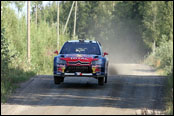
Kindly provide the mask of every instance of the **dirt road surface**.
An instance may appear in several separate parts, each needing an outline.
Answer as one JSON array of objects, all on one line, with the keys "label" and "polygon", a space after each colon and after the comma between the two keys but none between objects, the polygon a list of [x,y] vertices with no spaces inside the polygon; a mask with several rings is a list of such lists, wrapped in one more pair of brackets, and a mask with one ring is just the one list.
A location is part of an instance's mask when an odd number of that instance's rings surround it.
[{"label": "dirt road surface", "polygon": [[6,104],[1,104],[1,115],[13,114],[17,115],[28,114],[37,114],[44,115],[48,114],[65,115],[91,115],[107,115],[112,114],[117,115],[130,114],[141,114],[141,109],[147,108],[147,109],[160,111],[164,109],[164,83],[165,77],[157,75],[154,70],[150,67],[146,65],[140,64],[110,64],[109,72],[108,83],[103,86],[99,86],[97,80],[93,78],[69,77],[65,78],[65,82],[59,85],[55,85],[53,82],[53,75],[42,75],[31,78],[30,80],[26,82],[21,84],[21,88],[17,89],[17,90],[11,97]]}]

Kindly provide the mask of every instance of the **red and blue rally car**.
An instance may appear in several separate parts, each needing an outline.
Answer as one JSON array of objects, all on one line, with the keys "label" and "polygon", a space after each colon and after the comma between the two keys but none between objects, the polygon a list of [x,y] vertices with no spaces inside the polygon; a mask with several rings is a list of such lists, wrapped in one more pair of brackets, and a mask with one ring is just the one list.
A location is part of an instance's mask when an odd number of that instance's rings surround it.
[{"label": "red and blue rally car", "polygon": [[61,49],[59,54],[58,54],[57,50],[55,53],[57,53],[58,55],[54,57],[54,82],[55,84],[59,84],[62,82],[64,82],[64,78],[69,76],[70,77],[78,77],[76,76],[83,77],[92,77],[98,79],[98,84],[100,85],[104,85],[104,83],[107,83],[108,65],[108,58],[105,56],[109,54],[107,53],[102,51],[101,45],[98,41],[84,40],[72,40],[64,43],[63,47]]}]

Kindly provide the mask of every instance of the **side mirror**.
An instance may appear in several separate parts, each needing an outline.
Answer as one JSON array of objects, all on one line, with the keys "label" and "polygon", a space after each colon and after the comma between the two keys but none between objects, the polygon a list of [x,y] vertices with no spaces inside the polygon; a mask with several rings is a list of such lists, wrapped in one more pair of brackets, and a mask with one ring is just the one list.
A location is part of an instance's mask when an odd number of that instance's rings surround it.
[{"label": "side mirror", "polygon": [[54,51],[54,53],[58,55],[58,51],[56,51],[58,50]]},{"label": "side mirror", "polygon": [[104,56],[106,55],[110,55],[106,52],[104,52]]}]

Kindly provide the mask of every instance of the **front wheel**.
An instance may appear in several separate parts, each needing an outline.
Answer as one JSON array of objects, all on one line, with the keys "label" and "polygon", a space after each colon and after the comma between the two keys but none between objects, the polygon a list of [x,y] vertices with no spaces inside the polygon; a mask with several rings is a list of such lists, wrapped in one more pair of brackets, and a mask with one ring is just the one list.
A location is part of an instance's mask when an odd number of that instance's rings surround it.
[{"label": "front wheel", "polygon": [[61,77],[61,82],[64,82],[64,77]]},{"label": "front wheel", "polygon": [[54,82],[55,84],[59,84],[64,81],[64,77],[54,76]]},{"label": "front wheel", "polygon": [[106,73],[105,79],[105,83],[107,83],[107,77],[108,77]]},{"label": "front wheel", "polygon": [[99,79],[98,77],[98,85],[104,85],[104,77],[100,77]]}]

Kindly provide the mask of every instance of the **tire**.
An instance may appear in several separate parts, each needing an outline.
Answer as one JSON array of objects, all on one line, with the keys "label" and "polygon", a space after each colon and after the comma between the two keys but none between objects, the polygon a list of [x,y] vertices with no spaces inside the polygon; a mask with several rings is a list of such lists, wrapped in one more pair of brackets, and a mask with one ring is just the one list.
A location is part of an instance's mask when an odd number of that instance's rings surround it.
[{"label": "tire", "polygon": [[104,83],[104,77],[99,77],[98,80],[98,85],[102,85],[103,87]]},{"label": "tire", "polygon": [[62,80],[61,79],[60,77],[56,76],[54,76],[54,83],[56,84],[60,84]]},{"label": "tire", "polygon": [[105,83],[107,83],[107,77],[108,77],[106,73],[105,79]]},{"label": "tire", "polygon": [[64,82],[64,77],[59,77],[61,78],[60,81],[63,82]]}]

